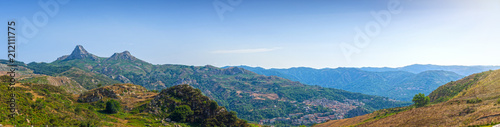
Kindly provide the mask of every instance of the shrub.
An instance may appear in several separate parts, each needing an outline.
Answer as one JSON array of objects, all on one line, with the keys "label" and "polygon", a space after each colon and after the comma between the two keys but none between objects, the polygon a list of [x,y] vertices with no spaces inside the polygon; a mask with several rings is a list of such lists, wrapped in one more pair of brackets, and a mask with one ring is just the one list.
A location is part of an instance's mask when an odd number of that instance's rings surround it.
[{"label": "shrub", "polygon": [[34,95],[32,93],[28,92],[26,94],[29,99],[33,99]]},{"label": "shrub", "polygon": [[119,111],[121,107],[120,102],[119,102],[115,100],[112,99],[106,102],[106,108],[105,110],[106,112],[111,114],[118,113],[118,111]]},{"label": "shrub", "polygon": [[74,112],[75,110],[75,113],[80,113],[83,109],[80,107],[76,107],[78,108],[75,108]]},{"label": "shrub", "polygon": [[430,98],[426,96],[424,95],[426,94],[418,93],[420,94],[416,94],[412,100],[415,104],[416,107],[421,107],[426,105],[430,102]]},{"label": "shrub", "polygon": [[194,113],[189,106],[185,105],[180,105],[182,106],[177,106],[173,112],[170,116],[171,119],[178,122],[185,122],[189,116],[193,115]]},{"label": "shrub", "polygon": [[473,99],[467,100],[468,105],[469,104],[473,104],[482,102],[482,100],[476,97],[476,99]]}]

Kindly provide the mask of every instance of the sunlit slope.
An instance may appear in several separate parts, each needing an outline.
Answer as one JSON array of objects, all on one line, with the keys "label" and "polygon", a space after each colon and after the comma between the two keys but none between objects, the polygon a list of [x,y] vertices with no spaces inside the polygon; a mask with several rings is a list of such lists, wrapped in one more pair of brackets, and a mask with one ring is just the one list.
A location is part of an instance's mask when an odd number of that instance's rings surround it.
[{"label": "sunlit slope", "polygon": [[[348,119],[330,121],[323,124],[317,125],[317,127],[336,126],[410,126],[461,126],[484,125],[499,123],[500,121],[500,104],[499,100],[500,96],[500,70],[489,71],[469,76],[455,82],[451,82],[440,87],[432,93],[430,97],[434,101],[433,104],[419,108],[406,107],[402,108],[396,108],[377,111],[373,113]],[[446,98],[440,100],[444,102],[436,101],[440,98]]]}]

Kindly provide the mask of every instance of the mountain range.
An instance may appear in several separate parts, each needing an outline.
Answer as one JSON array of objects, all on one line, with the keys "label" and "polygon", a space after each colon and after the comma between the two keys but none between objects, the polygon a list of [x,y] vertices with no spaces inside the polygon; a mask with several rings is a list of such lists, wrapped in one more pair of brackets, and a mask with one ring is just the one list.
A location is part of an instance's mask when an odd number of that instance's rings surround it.
[{"label": "mountain range", "polygon": [[[136,84],[149,90],[164,90],[182,84],[187,84],[196,89],[219,105],[237,113],[238,117],[255,123],[268,124],[280,126],[295,125],[310,125],[332,119],[340,119],[346,117],[352,117],[365,114],[380,109],[410,105],[410,102],[398,101],[383,97],[358,93],[337,89],[308,85],[275,76],[268,76],[260,75],[242,68],[232,67],[223,69],[212,66],[192,66],[167,64],[161,65],[154,65],[132,56],[130,52],[126,51],[114,54],[110,57],[101,57],[94,55],[87,51],[79,44],[70,55],[65,55],[50,63],[33,63],[26,64],[19,62],[19,67],[24,68],[26,73],[25,77],[28,83],[51,84],[52,77],[67,78],[68,82],[73,82],[69,85],[63,81],[60,85],[62,89],[81,96],[88,92],[115,84],[124,83]],[[164,98],[158,100],[175,101]],[[159,107],[151,105],[143,108],[152,107]],[[178,103],[182,104],[195,104],[193,103]],[[42,75],[36,77],[30,75]]]},{"label": "mountain range", "polygon": [[266,69],[258,67],[238,66],[239,68],[243,68],[262,75],[271,76],[277,76],[310,85],[317,85],[323,87],[340,89],[360,93],[387,97],[398,100],[406,101],[410,101],[415,94],[421,93],[428,94],[440,86],[448,82],[457,80],[465,76],[463,76],[450,71],[438,70],[428,70],[415,73],[400,70],[394,71],[382,71],[378,72],[374,71],[368,71],[358,68],[351,68],[319,69],[300,67],[285,69]]},{"label": "mountain range", "polygon": [[413,64],[415,65],[410,65],[402,67],[393,68],[383,67],[379,68],[373,67],[364,67],[360,68],[361,70],[378,72],[397,71],[405,71],[413,73],[420,73],[425,71],[434,70],[439,70],[448,71],[456,73],[460,75],[466,76],[471,75],[475,73],[478,73],[491,70],[495,70],[500,69],[500,66],[465,66],[453,65],[445,66],[441,65],[423,64]]}]

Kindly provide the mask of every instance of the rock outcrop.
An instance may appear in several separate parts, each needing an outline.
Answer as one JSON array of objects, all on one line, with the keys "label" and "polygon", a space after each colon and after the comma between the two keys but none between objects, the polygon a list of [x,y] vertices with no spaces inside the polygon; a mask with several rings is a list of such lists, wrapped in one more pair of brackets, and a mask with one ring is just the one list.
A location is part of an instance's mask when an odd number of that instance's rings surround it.
[{"label": "rock outcrop", "polygon": [[137,60],[137,58],[131,55],[129,51],[125,51],[121,53],[114,53],[110,58],[109,56],[108,60],[120,60],[120,59],[133,61]]},{"label": "rock outcrop", "polygon": [[80,59],[84,59],[88,58],[92,60],[97,61],[99,60],[99,57],[88,52],[82,47],[84,46],[79,45],[78,44],[70,55],[66,55],[59,58],[56,60],[67,60]]}]

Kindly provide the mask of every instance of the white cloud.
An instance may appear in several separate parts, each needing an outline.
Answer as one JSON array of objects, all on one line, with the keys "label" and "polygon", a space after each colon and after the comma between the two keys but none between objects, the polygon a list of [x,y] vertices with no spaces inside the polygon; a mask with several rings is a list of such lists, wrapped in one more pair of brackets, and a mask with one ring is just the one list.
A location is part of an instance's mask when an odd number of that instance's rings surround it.
[{"label": "white cloud", "polygon": [[210,53],[221,54],[234,54],[251,53],[257,53],[268,52],[280,49],[283,49],[280,47],[277,47],[273,48],[264,48],[248,49],[244,49],[228,50],[219,50],[213,51]]}]

